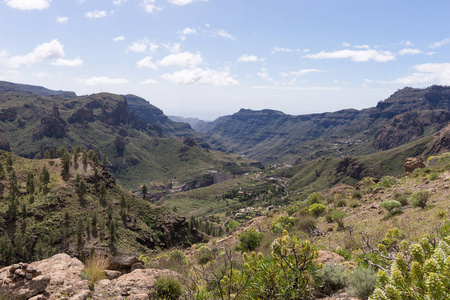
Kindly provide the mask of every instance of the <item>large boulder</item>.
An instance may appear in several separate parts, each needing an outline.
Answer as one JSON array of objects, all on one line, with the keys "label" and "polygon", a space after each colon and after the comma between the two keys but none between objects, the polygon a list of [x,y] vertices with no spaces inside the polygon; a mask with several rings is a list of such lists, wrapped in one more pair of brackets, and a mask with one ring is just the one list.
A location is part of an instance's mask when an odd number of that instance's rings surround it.
[{"label": "large boulder", "polygon": [[181,278],[181,275],[171,270],[147,269],[137,269],[130,273],[125,274],[114,280],[107,280],[107,279],[99,281],[94,290],[95,294],[107,296],[112,298],[114,297],[121,296],[128,299],[154,299],[156,288],[156,280],[162,277]]},{"label": "large boulder", "polygon": [[420,157],[410,157],[405,159],[404,170],[405,173],[409,173],[414,171],[415,169],[420,168],[425,168],[425,164],[422,158]]},{"label": "large boulder", "polygon": [[120,271],[126,273],[131,272],[131,269],[133,265],[138,263],[143,265],[144,263],[143,261],[138,258],[134,256],[124,256],[120,257],[110,257],[108,261],[108,264],[107,269],[109,270],[113,270]]},{"label": "large boulder", "polygon": [[45,291],[50,281],[50,276],[44,275],[34,267],[25,263],[18,263],[0,270],[1,293],[12,299],[27,299],[32,297]]}]

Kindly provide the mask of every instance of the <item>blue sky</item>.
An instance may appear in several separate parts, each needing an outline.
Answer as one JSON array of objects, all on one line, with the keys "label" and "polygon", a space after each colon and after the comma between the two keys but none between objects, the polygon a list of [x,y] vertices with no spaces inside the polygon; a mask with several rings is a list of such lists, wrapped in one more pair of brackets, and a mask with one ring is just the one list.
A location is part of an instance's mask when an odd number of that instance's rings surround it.
[{"label": "blue sky", "polygon": [[450,85],[450,1],[395,1],[319,0],[313,1],[291,0],[29,0],[0,0],[0,80],[40,85],[53,89],[71,90],[80,95],[103,91],[122,94],[132,93],[145,98],[168,114],[211,120],[219,116],[233,113],[242,108],[258,109],[271,108],[290,114],[301,114],[331,111],[348,108],[360,109],[373,106],[404,86],[425,87],[434,84]]}]

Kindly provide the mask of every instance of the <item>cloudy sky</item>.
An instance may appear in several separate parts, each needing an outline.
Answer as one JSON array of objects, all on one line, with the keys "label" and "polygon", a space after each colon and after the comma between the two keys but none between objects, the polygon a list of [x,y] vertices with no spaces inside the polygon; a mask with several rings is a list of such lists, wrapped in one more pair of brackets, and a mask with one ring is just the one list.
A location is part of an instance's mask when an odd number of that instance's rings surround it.
[{"label": "cloudy sky", "polygon": [[404,86],[425,87],[434,84],[450,85],[450,1],[319,0],[49,0],[0,0],[0,80],[40,85],[53,89],[75,91],[79,96],[104,91],[123,94],[131,93],[145,98],[168,114],[211,120],[219,116],[233,113],[242,108],[258,109],[269,108],[293,114],[333,111],[346,108],[364,108],[372,106]]}]

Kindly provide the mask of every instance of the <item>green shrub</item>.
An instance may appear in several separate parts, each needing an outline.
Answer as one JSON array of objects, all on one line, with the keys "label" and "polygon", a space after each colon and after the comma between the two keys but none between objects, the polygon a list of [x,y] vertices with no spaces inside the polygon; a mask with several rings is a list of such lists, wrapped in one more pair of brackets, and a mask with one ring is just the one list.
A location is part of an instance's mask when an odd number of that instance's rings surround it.
[{"label": "green shrub", "polygon": [[273,232],[281,232],[285,229],[287,229],[291,227],[295,224],[295,218],[293,217],[284,216],[280,216],[277,220],[271,224],[270,229]]},{"label": "green shrub", "polygon": [[310,205],[308,210],[310,214],[314,216],[314,217],[318,217],[326,210],[326,206],[320,203],[315,203]]},{"label": "green shrub", "polygon": [[168,256],[170,260],[171,260],[177,263],[182,264],[186,264],[186,259],[184,254],[183,251],[176,249],[171,251]]},{"label": "green shrub", "polygon": [[297,212],[298,210],[298,206],[296,205],[290,205],[285,208],[287,209],[285,209],[289,216],[290,216]]},{"label": "green shrub", "polygon": [[396,209],[399,209],[401,207],[401,203],[395,200],[389,200],[391,201],[387,201],[380,203],[380,207],[384,208],[385,209],[389,212],[391,212]]},{"label": "green shrub", "polygon": [[355,208],[360,206],[360,204],[357,200],[354,200],[350,201],[348,205],[350,206],[348,207]]},{"label": "green shrub", "polygon": [[437,217],[441,219],[445,219],[446,213],[445,211],[441,210],[440,209],[437,213]]},{"label": "green shrub", "polygon": [[439,178],[439,174],[435,173],[431,173],[430,175],[429,173],[428,179],[431,181],[437,180]]},{"label": "green shrub", "polygon": [[335,250],[331,251],[336,253],[343,257],[346,261],[349,261],[351,259],[351,255],[350,251],[347,250],[342,248],[343,247],[338,246]]},{"label": "green shrub", "polygon": [[347,215],[348,214],[342,211],[337,211],[333,213],[331,217],[333,221],[337,223],[338,225],[338,229],[342,229],[344,228],[344,224],[342,219],[346,217]]},{"label": "green shrub", "polygon": [[344,198],[340,198],[342,199],[338,199],[336,203],[336,207],[343,207],[347,206],[347,200]]},{"label": "green shrub", "polygon": [[351,294],[359,298],[364,300],[368,298],[372,293],[374,291],[377,279],[377,275],[375,271],[370,268],[366,268],[362,266],[358,266],[353,272],[353,273],[349,280],[349,283],[351,287]]},{"label": "green shrub", "polygon": [[156,294],[160,300],[161,299],[174,300],[179,298],[182,295],[183,291],[181,283],[176,279],[175,278],[167,277],[161,277],[156,279]]},{"label": "green shrub", "polygon": [[410,197],[410,200],[412,207],[419,207],[423,209],[427,204],[428,201],[431,194],[429,191],[421,191],[413,193]]},{"label": "green shrub", "polygon": [[362,192],[358,190],[355,190],[352,194],[352,198],[355,199],[361,199],[363,196]]},{"label": "green shrub", "polygon": [[450,235],[450,222],[445,224],[441,227],[440,227],[439,231],[439,235],[443,238],[444,238]]},{"label": "green shrub", "polygon": [[409,203],[407,198],[406,195],[398,192],[397,191],[394,195],[394,199],[400,203],[402,205],[400,206],[405,206]]},{"label": "green shrub", "polygon": [[342,265],[339,265],[331,263],[324,263],[322,268],[318,270],[316,277],[316,290],[320,296],[326,296],[331,295],[340,290],[344,288],[348,285],[348,277],[346,271],[346,267]]},{"label": "green shrub", "polygon": [[205,246],[201,246],[198,251],[198,263],[201,264],[205,264],[214,258],[212,250],[209,247]]},{"label": "green shrub", "polygon": [[385,176],[380,179],[380,180],[376,185],[380,187],[391,188],[397,181],[397,179],[391,176]]},{"label": "green shrub", "polygon": [[255,248],[259,246],[260,242],[264,235],[264,233],[256,231],[253,227],[238,235],[238,237],[240,242],[237,246],[237,249],[243,252],[249,251],[253,251]]},{"label": "green shrub", "polygon": [[315,203],[319,203],[320,201],[324,199],[324,197],[321,193],[317,192],[313,192],[315,193],[310,194],[307,199],[307,203],[310,205]]},{"label": "green shrub", "polygon": [[305,216],[307,217],[302,217],[297,219],[295,224],[295,228],[296,228],[308,234],[309,234],[314,230],[317,228],[316,220],[313,218],[309,216]]}]

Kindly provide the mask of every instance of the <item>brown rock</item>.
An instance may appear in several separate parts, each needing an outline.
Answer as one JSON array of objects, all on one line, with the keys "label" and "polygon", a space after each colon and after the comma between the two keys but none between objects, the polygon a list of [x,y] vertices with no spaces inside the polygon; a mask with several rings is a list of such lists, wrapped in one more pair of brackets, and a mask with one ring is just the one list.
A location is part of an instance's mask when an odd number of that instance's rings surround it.
[{"label": "brown rock", "polygon": [[110,280],[115,279],[121,276],[123,274],[119,271],[109,270],[105,270],[106,277]]},{"label": "brown rock", "polygon": [[420,168],[425,168],[425,165],[423,159],[420,157],[411,157],[405,159],[404,172],[407,173],[413,172],[415,169]]},{"label": "brown rock", "polygon": [[27,299],[45,291],[46,288],[50,281],[50,276],[42,275],[37,277],[32,280],[24,282],[7,281],[2,285],[2,290],[6,295],[12,299]]},{"label": "brown rock", "polygon": [[345,262],[345,260],[343,257],[336,253],[329,251],[327,251],[319,250],[318,257],[316,260],[317,263],[328,263],[341,264]]},{"label": "brown rock", "polygon": [[69,298],[69,300],[82,300],[91,299],[93,295],[92,291],[88,290],[84,290]]},{"label": "brown rock", "polygon": [[130,256],[126,257],[110,257],[108,262],[108,266],[107,269],[112,270],[126,270],[130,271],[133,264],[138,263],[144,264],[144,262],[138,258],[134,256]]},{"label": "brown rock", "polygon": [[42,271],[43,274],[51,277],[51,279],[46,290],[48,292],[52,295],[50,299],[59,299],[53,295],[60,291],[81,281],[80,278],[81,274],[84,269],[84,264],[76,258],[72,258],[66,254],[56,254],[50,258],[35,262],[31,263],[29,267]]},{"label": "brown rock", "polygon": [[137,262],[139,263],[134,263],[131,267],[131,272],[137,269],[145,269],[145,266],[141,263]]}]

